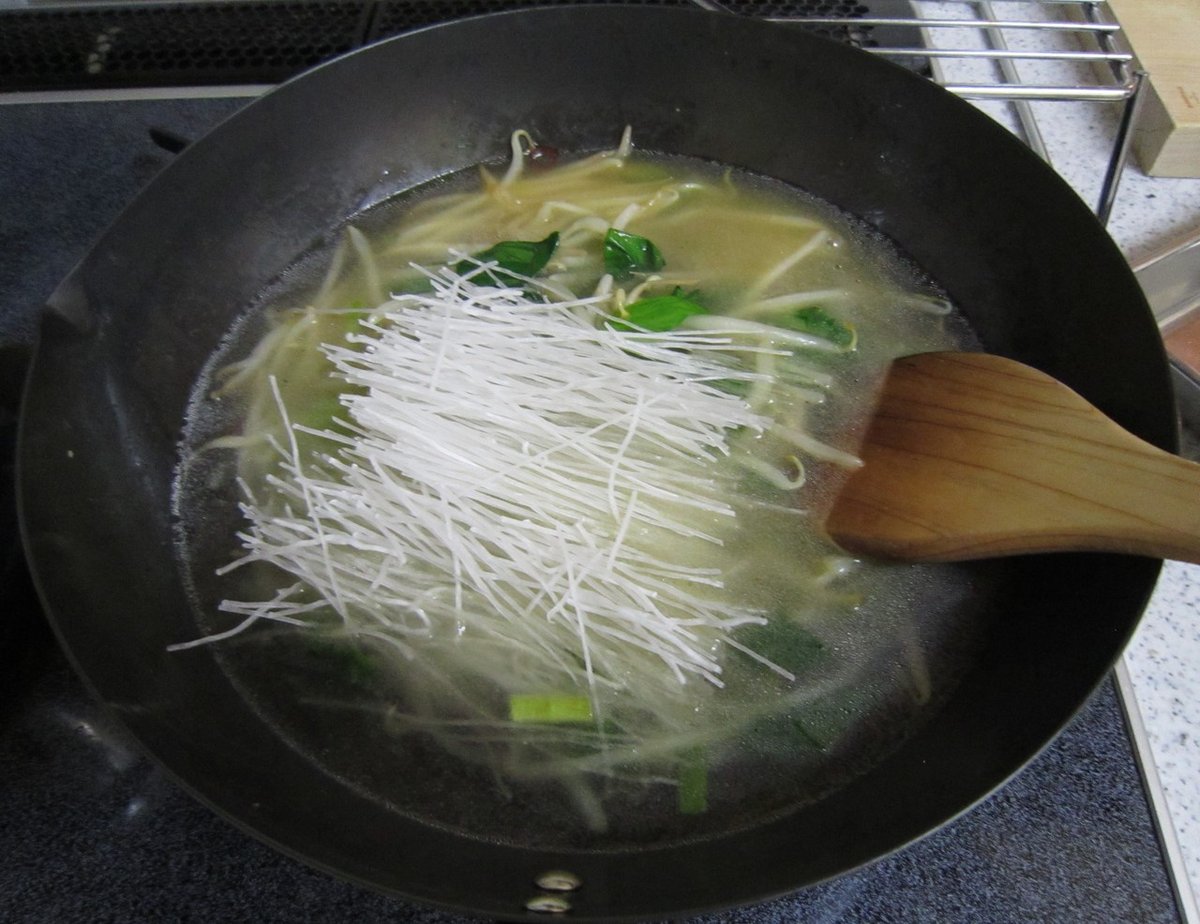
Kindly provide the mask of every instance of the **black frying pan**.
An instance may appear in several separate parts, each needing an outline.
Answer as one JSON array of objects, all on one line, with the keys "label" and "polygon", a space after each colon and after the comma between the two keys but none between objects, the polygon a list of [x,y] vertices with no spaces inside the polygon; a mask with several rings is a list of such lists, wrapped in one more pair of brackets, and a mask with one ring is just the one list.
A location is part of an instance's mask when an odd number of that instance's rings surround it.
[{"label": "black frying pan", "polygon": [[571,899],[578,918],[630,918],[679,914],[767,897],[833,876],[901,847],[973,805],[1021,767],[1065,724],[1110,667],[1133,628],[1156,579],[1158,562],[1111,556],[1040,557],[979,566],[997,585],[974,615],[986,629],[983,649],[942,709],[887,759],[821,800],[769,823],[716,840],[618,853],[503,847],[409,820],[340,784],[270,731],[233,688],[210,649],[168,655],[166,645],[198,632],[180,580],[168,501],[186,399],[202,364],[240,310],[325,230],[389,193],[503,154],[514,126],[571,151],[608,148],[624,124],[632,124],[640,146],[741,166],[801,186],[865,219],[894,240],[952,294],[990,350],[1024,359],[1069,383],[1128,429],[1163,447],[1173,448],[1174,420],[1167,369],[1150,312],[1119,252],[1083,205],[1053,173],[987,117],[923,80],[864,54],[765,23],[686,9],[578,7],[505,14],[425,30],[355,53],[271,92],[190,148],[135,201],[51,298],[26,395],[19,455],[19,488],[26,545],[47,610],[79,671],[152,753],[193,793],[249,831],[315,866],[420,900],[510,919],[523,917],[537,874],[567,868],[584,882]]}]

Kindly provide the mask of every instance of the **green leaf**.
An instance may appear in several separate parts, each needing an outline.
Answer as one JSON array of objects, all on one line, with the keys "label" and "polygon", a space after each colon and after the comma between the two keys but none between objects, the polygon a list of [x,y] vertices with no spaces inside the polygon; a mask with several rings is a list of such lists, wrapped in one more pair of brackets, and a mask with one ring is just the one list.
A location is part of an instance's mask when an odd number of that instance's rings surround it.
[{"label": "green leaf", "polygon": [[752,387],[752,383],[746,380],[728,379],[710,381],[711,386],[727,394],[742,398],[748,397]]},{"label": "green leaf", "polygon": [[619,280],[625,279],[636,273],[646,273],[658,271],[665,265],[665,259],[656,245],[645,237],[611,228],[606,233],[603,244],[604,263],[606,270]]},{"label": "green leaf", "polygon": [[696,748],[684,753],[678,776],[678,809],[683,814],[699,814],[705,812],[708,806],[708,768],[703,750]]},{"label": "green leaf", "polygon": [[519,723],[577,723],[590,722],[593,717],[591,702],[588,697],[570,694],[512,694],[510,698],[509,706],[510,720]]},{"label": "green leaf", "polygon": [[781,667],[798,675],[820,665],[827,655],[825,644],[813,634],[782,613],[776,613],[771,616],[766,624],[745,626],[739,629],[736,637],[739,642]]},{"label": "green leaf", "polygon": [[626,306],[623,319],[609,319],[608,324],[616,330],[629,331],[648,331],[661,332],[677,328],[691,315],[707,313],[707,309],[681,294],[676,294],[660,296],[643,299]]},{"label": "green leaf", "polygon": [[822,750],[827,750],[839,741],[871,708],[873,702],[869,685],[866,689],[853,687],[839,690],[827,697],[809,704],[796,712],[795,721],[798,731]]},{"label": "green leaf", "polygon": [[318,637],[308,640],[308,649],[312,654],[331,665],[342,674],[343,678],[359,686],[368,685],[377,678],[379,672],[378,667],[368,652],[354,643],[325,640]]},{"label": "green leaf", "polygon": [[362,321],[367,319],[369,315],[369,311],[363,310],[365,306],[358,302],[353,302],[348,306],[356,310],[342,314],[344,335],[348,335],[356,333],[360,331]]},{"label": "green leaf", "polygon": [[[415,295],[432,293],[434,289],[433,281],[427,276],[423,274],[410,275],[396,279],[387,285],[387,290],[394,295],[408,294]],[[473,263],[470,268],[477,268]]]},{"label": "green leaf", "polygon": [[[525,281],[524,277],[532,277],[544,269],[556,249],[559,238],[558,232],[553,232],[541,241],[503,241],[456,264],[454,271],[460,275],[477,274],[472,278],[479,284],[503,287],[521,287]],[[496,263],[497,268],[482,273],[478,272],[480,263]]]},{"label": "green leaf", "polygon": [[857,341],[857,334],[853,326],[840,321],[820,306],[813,305],[797,309],[775,323],[779,326],[809,334],[829,341],[847,352],[855,348]]}]

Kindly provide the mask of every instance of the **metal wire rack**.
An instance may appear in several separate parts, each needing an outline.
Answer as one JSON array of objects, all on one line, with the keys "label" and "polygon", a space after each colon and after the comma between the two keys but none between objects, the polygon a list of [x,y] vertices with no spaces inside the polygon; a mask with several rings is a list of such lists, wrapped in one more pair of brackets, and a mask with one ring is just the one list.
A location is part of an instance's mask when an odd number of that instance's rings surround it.
[{"label": "metal wire rack", "polygon": [[[1115,17],[1103,0],[909,0],[898,15],[820,16],[767,15],[763,18],[783,24],[840,26],[846,28],[914,26],[922,32],[922,44],[907,47],[863,46],[865,51],[903,61],[917,58],[929,62],[930,76],[951,92],[968,99],[1009,104],[1016,124],[1010,126],[1044,159],[1049,159],[1031,104],[1036,101],[1068,101],[1117,104],[1122,109],[1095,211],[1103,223],[1110,215],[1129,153],[1146,74],[1140,69]],[[718,0],[692,0],[710,11],[729,8]]]}]

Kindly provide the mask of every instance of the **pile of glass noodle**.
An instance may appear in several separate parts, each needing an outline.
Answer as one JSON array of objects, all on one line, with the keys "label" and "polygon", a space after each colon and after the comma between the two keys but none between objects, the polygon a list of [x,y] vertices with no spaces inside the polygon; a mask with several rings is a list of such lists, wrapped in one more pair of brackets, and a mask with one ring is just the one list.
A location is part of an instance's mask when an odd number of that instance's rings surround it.
[{"label": "pile of glass noodle", "polygon": [[914,712],[932,691],[923,649],[932,630],[915,622],[903,574],[845,559],[820,533],[821,513],[840,474],[858,464],[853,446],[881,371],[892,356],[961,342],[947,304],[886,246],[825,205],[788,189],[687,160],[633,154],[628,129],[618,149],[570,161],[516,131],[509,166],[423,194],[342,233],[323,280],[296,303],[272,306],[270,328],[240,360],[218,359],[203,399],[236,404],[241,425],[198,449],[235,457],[243,522],[240,556],[222,569],[242,597],[219,604],[237,619],[177,648],[270,632],[321,640],[331,671],[350,671],[383,730],[423,737],[508,784],[552,781],[594,831],[609,825],[608,799],[644,793],[687,817],[739,796],[720,771],[753,758],[819,763],[858,741],[861,722]]}]

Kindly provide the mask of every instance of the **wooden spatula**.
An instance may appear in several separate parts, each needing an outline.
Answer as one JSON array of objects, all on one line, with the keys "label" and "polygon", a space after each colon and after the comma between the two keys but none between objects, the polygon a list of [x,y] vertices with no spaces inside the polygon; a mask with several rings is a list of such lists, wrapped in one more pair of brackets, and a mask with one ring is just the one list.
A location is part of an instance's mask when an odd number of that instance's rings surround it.
[{"label": "wooden spatula", "polygon": [[1064,384],[1026,365],[993,355],[972,353],[929,353],[897,359],[891,369],[861,452],[865,465],[850,476],[825,523],[833,539],[849,551],[911,561],[950,561],[1048,551],[1112,551],[1200,562],[1200,465],[1181,460],[1129,434]]}]

